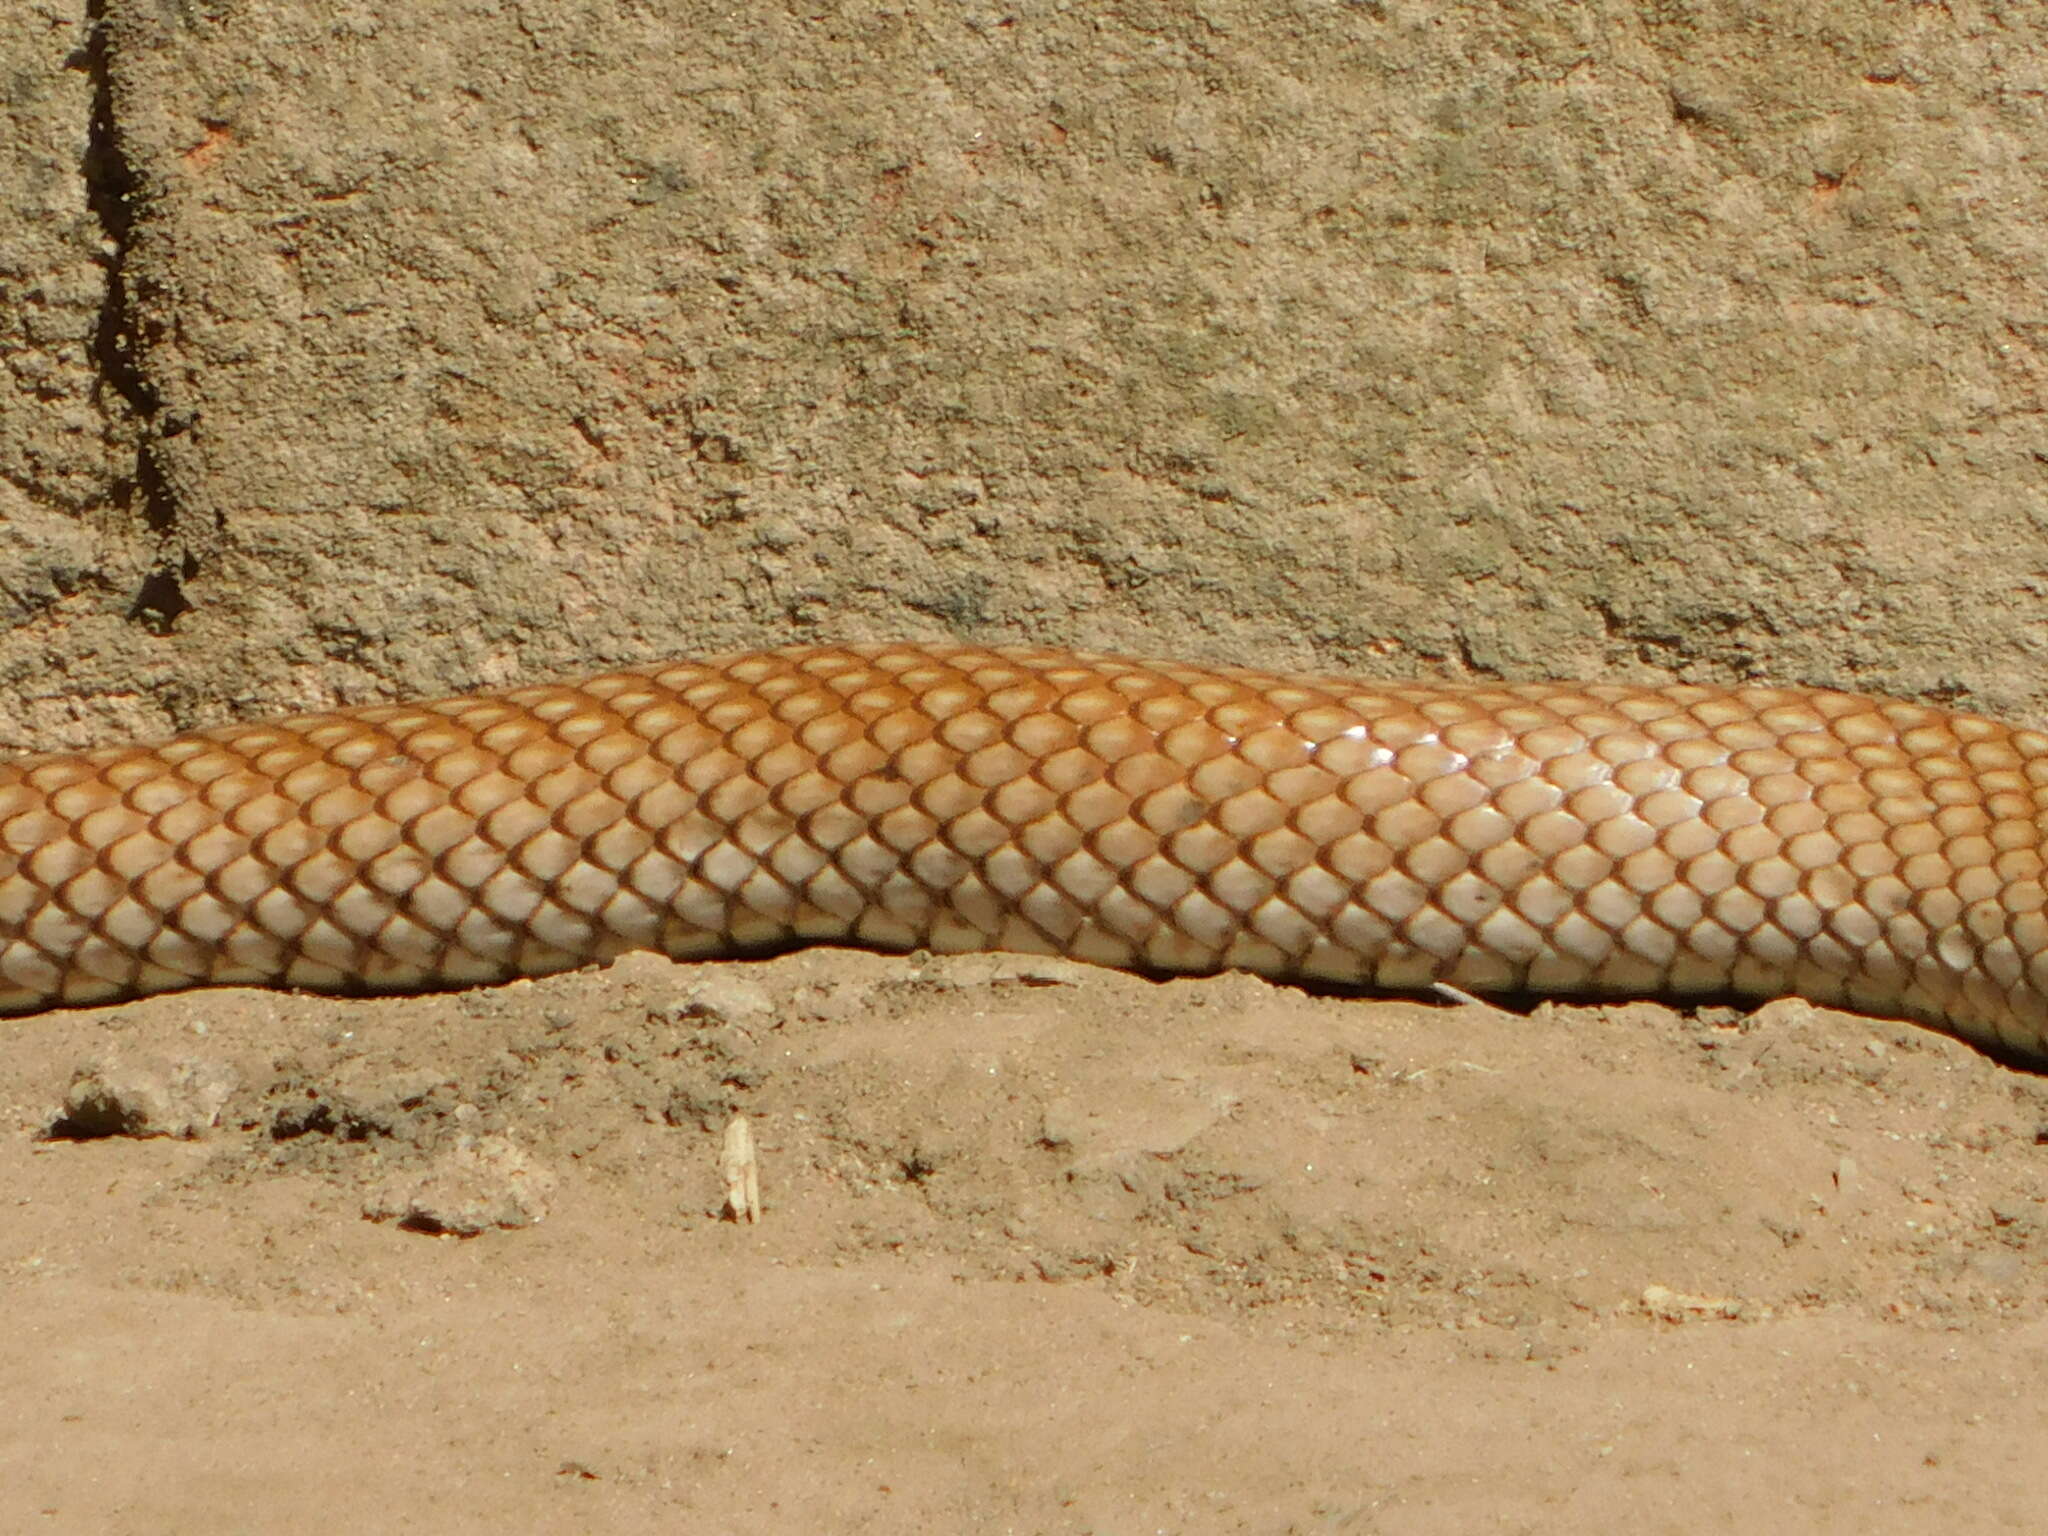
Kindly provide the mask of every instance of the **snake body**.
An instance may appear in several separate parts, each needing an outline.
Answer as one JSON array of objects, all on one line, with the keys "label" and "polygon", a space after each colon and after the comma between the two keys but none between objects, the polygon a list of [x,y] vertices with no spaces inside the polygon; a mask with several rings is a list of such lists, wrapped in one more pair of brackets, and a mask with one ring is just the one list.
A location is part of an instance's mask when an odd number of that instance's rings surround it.
[{"label": "snake body", "polygon": [[1411,990],[1441,981],[1478,992],[1602,996],[1793,996],[1927,1022],[2008,1056],[2048,1063],[2048,736],[1925,705],[1803,688],[1402,684],[1154,662],[1056,650],[900,644],[788,648],[616,672],[583,681],[238,724],[144,745],[0,761],[0,1010],[17,1012],[211,983],[386,991],[544,974],[642,949],[703,958],[833,940],[896,949],[1039,951],[1160,974],[1243,968],[1270,976]]}]

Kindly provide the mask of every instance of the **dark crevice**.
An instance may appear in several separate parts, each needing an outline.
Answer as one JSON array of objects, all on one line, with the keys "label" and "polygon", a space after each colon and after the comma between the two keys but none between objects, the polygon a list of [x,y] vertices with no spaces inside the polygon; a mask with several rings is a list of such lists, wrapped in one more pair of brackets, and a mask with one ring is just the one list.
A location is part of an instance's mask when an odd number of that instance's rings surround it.
[{"label": "dark crevice", "polygon": [[147,1116],[137,1114],[132,1106],[125,1105],[110,1096],[94,1095],[74,1108],[68,1108],[46,1127],[40,1138],[45,1141],[86,1141],[147,1134]]},{"label": "dark crevice", "polygon": [[106,258],[108,282],[94,338],[95,355],[103,382],[139,419],[151,416],[157,407],[153,391],[138,368],[131,340],[126,333],[127,279],[124,266],[133,231],[132,200],[137,190],[137,179],[119,147],[115,126],[104,0],[89,0],[87,11],[89,30],[87,46],[69,62],[89,75],[93,89],[87,146],[80,166],[89,205],[112,248]]},{"label": "dark crevice", "polygon": [[127,266],[142,182],[124,153],[116,121],[106,0],[87,0],[88,42],[68,63],[88,75],[93,91],[86,149],[80,164],[89,205],[106,237],[106,287],[92,341],[103,414],[131,418],[136,433],[134,469],[113,486],[116,502],[135,515],[158,543],[157,563],[136,592],[127,616],[154,633],[165,634],[192,605],[184,596],[183,583],[196,573],[196,562],[173,546],[178,514],[175,502],[152,448],[160,401],[140,362],[143,306],[138,282]]},{"label": "dark crevice", "polygon": [[169,559],[143,579],[126,616],[152,634],[165,635],[170,633],[181,616],[194,606],[184,594],[183,583],[197,572],[197,562],[187,554],[181,559]]}]

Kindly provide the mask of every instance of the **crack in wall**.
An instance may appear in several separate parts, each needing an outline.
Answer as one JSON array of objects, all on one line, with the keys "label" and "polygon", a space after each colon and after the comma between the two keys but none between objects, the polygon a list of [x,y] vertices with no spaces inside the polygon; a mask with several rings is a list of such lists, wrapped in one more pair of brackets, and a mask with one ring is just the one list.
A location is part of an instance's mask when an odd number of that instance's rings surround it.
[{"label": "crack in wall", "polygon": [[141,193],[141,181],[123,148],[115,110],[107,0],[87,0],[87,42],[70,63],[86,72],[93,90],[86,149],[80,164],[89,206],[107,237],[106,288],[91,344],[101,386],[100,409],[108,410],[110,393],[136,425],[135,470],[114,484],[116,503],[138,517],[157,545],[154,565],[135,590],[126,617],[152,633],[165,636],[193,605],[182,588],[199,569],[193,555],[176,547],[178,508],[153,450],[160,400],[141,364],[139,330],[144,321],[135,278],[128,265],[134,234],[134,205]]}]

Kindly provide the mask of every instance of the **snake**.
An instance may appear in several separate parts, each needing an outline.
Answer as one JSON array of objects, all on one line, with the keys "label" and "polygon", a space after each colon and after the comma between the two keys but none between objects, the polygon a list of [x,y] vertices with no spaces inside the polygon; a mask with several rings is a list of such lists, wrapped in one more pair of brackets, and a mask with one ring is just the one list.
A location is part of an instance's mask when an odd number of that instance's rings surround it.
[{"label": "snake", "polygon": [[1440,985],[1493,997],[1805,1000],[1934,1026],[2020,1065],[2048,1066],[2048,735],[1928,704],[1811,687],[1387,681],[1148,660],[1047,647],[888,643],[783,647],[613,671],[586,679],[228,724],[154,742],[0,760],[0,1012],[22,1013],[212,984],[382,994],[558,973],[646,949],[684,960],[768,954],[815,942],[904,950],[1037,952],[1160,976],[1240,970],[1307,984],[1407,992]]}]

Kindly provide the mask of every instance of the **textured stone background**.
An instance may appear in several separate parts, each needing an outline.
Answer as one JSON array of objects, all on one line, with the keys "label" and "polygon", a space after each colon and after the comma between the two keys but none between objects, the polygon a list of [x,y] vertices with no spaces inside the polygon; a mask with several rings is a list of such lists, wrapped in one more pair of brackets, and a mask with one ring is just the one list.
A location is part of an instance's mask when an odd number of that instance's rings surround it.
[{"label": "textured stone background", "polygon": [[1995,3],[1428,3],[1424,0],[788,7],[601,0],[16,0],[0,23],[9,142],[0,264],[0,747],[56,746],[266,709],[466,687],[693,650],[814,637],[1028,638],[1400,675],[1592,674],[1808,681],[1916,694],[2047,720],[2048,435],[2043,434],[2048,10]]}]

